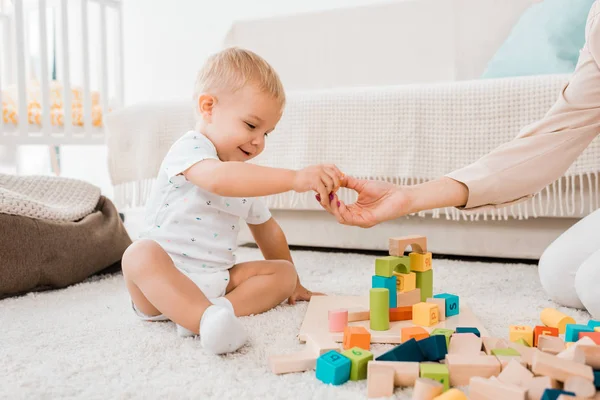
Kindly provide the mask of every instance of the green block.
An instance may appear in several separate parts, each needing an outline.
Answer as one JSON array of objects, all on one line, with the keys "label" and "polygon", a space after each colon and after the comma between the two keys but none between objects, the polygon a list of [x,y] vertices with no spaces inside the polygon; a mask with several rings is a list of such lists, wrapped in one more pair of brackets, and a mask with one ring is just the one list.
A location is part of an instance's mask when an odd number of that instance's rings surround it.
[{"label": "green block", "polygon": [[386,257],[381,257],[376,259],[375,264],[375,275],[385,277],[391,277],[394,271],[400,273],[410,273],[410,262],[409,256],[404,256],[400,257],[394,256],[388,256]]},{"label": "green block", "polygon": [[514,349],[510,348],[500,348],[496,349],[492,349],[492,355],[497,356],[520,356],[520,353]]},{"label": "green block", "polygon": [[422,302],[426,302],[427,299],[433,297],[433,269],[423,272],[413,271],[416,275],[416,287],[420,288],[421,300]]},{"label": "green block", "polygon": [[449,372],[448,367],[444,364],[430,364],[420,363],[420,377],[430,378],[439,382],[443,384],[445,392],[449,389]]},{"label": "green block", "polygon": [[389,330],[390,323],[389,318],[389,299],[390,291],[386,288],[372,288],[370,291],[370,329],[378,331],[382,331]]},{"label": "green block", "polygon": [[350,380],[358,381],[367,378],[367,371],[368,361],[373,360],[373,354],[366,350],[362,349],[358,347],[354,347],[341,353],[351,361],[351,365]]},{"label": "green block", "polygon": [[432,335],[442,335],[446,336],[446,340],[447,348],[449,348],[449,342],[451,337],[454,332],[454,330],[450,329],[440,328],[436,328],[429,334]]},{"label": "green block", "polygon": [[527,341],[523,338],[521,338],[516,341],[516,343],[517,343],[521,344],[527,347],[531,347]]}]

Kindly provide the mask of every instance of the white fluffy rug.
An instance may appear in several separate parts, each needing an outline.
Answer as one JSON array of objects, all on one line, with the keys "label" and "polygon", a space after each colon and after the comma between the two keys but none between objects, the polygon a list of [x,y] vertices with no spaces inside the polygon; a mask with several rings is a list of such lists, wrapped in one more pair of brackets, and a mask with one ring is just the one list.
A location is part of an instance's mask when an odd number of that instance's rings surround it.
[{"label": "white fluffy rug", "polygon": [[[29,295],[0,301],[0,399],[51,399],[66,398],[89,399],[313,399],[366,399],[366,381],[350,382],[338,387],[324,385],[315,378],[314,371],[280,376],[272,375],[267,366],[267,355],[296,351],[302,347],[295,338],[306,310],[306,303],[294,306],[282,305],[262,315],[243,318],[243,322],[251,337],[251,343],[236,354],[221,357],[205,355],[197,339],[177,337],[173,323],[144,323],[133,317],[121,275],[111,275],[62,290]],[[506,338],[509,324],[539,324],[539,312],[546,306],[557,306],[549,301],[540,286],[535,265],[515,265],[453,261],[434,258],[435,292],[454,292],[469,304],[492,335]],[[303,282],[309,289],[334,294],[359,295],[368,291],[374,267],[374,256],[348,254],[295,251],[293,255]],[[238,253],[241,261],[260,258],[259,250],[242,248]],[[588,313],[562,308],[579,322],[588,320]],[[396,399],[410,399],[410,389],[396,389]],[[377,345],[373,348],[376,355],[391,346]]]}]

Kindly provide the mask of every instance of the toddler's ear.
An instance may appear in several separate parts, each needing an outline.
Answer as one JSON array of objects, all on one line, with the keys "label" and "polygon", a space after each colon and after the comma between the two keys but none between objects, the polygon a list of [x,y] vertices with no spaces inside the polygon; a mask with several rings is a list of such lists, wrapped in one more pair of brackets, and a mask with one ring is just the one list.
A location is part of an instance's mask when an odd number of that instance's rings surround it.
[{"label": "toddler's ear", "polygon": [[214,106],[216,102],[214,96],[207,94],[201,94],[198,99],[198,105],[197,103],[198,110],[203,119],[207,122],[211,122],[212,116],[212,111]]}]

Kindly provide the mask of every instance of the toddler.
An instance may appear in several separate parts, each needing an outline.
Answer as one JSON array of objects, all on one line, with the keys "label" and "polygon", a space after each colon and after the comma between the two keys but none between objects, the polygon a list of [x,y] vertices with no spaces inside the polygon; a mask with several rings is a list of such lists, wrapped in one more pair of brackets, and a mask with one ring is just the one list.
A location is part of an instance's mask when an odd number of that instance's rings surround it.
[{"label": "toddler", "polygon": [[[248,50],[230,48],[211,56],[199,73],[195,84],[194,103],[197,119],[195,130],[186,133],[173,144],[163,161],[147,207],[144,229],[140,239],[132,244],[124,254],[122,262],[124,278],[131,297],[133,310],[141,319],[150,321],[173,320],[181,336],[199,334],[202,346],[209,352],[219,354],[235,351],[245,343],[247,338],[242,325],[236,317],[261,313],[276,306],[286,299],[292,304],[297,300],[309,300],[312,294],[299,281],[284,234],[259,197],[293,190],[297,192],[315,191],[317,199],[326,208],[342,183],[343,175],[334,165],[316,165],[299,171],[264,167],[247,163],[263,151],[267,137],[274,129],[281,117],[285,102],[285,94],[278,75],[264,59]],[[247,223],[265,259],[236,264],[235,253],[241,217]]]}]

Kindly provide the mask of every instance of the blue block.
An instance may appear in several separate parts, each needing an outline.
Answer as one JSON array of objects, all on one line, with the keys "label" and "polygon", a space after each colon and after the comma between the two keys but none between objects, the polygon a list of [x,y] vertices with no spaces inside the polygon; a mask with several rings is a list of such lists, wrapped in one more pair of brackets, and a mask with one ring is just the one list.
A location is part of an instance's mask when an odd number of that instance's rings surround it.
[{"label": "blue block", "polygon": [[385,288],[389,290],[389,308],[397,308],[397,280],[396,276],[389,277],[385,277],[374,275],[372,277],[372,288]]},{"label": "blue block", "polygon": [[476,335],[477,337],[481,337],[480,331],[477,328],[473,327],[457,327],[455,333],[472,333]]},{"label": "blue block", "polygon": [[438,361],[444,359],[448,351],[447,346],[446,337],[443,335],[434,335],[427,338],[417,341],[418,346],[426,360],[427,361]]},{"label": "blue block", "polygon": [[433,296],[435,298],[442,298],[446,300],[446,317],[454,316],[459,314],[460,307],[459,306],[459,296],[447,293],[438,294]]},{"label": "blue block", "polygon": [[600,321],[594,320],[589,320],[587,326],[593,329],[597,327],[600,327]]},{"label": "blue block", "polygon": [[600,370],[595,370],[593,371],[594,377],[594,384],[597,389],[600,389]]},{"label": "blue block", "polygon": [[587,325],[575,324],[567,324],[566,327],[564,340],[567,342],[575,342],[579,340],[579,332],[594,332],[594,330]]},{"label": "blue block", "polygon": [[571,396],[575,396],[575,393],[556,389],[546,389],[543,394],[541,398],[541,400],[557,400],[560,395],[563,394],[569,395]]},{"label": "blue block", "polygon": [[343,355],[333,350],[322,355],[317,359],[316,366],[316,378],[327,384],[338,385],[342,384],[349,380],[351,368],[351,361]]},{"label": "blue block", "polygon": [[427,361],[419,346],[419,345],[414,338],[407,341],[376,358],[377,361],[395,361],[418,362]]}]

